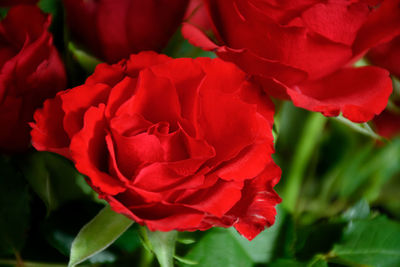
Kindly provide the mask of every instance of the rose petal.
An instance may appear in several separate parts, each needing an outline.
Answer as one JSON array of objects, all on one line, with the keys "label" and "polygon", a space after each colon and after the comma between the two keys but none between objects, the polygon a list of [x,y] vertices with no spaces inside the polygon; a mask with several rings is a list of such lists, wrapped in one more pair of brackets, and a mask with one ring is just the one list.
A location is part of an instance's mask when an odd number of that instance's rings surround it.
[{"label": "rose petal", "polygon": [[32,143],[34,147],[38,150],[43,151],[50,151],[64,156],[71,159],[69,148],[70,140],[62,125],[63,118],[65,114],[62,108],[62,103],[59,93],[56,98],[45,101],[42,109],[38,109],[33,116],[36,123],[29,124],[32,128],[31,137],[32,135]]},{"label": "rose petal", "polygon": [[386,69],[390,71],[394,75],[400,77],[400,36],[392,40],[393,41],[378,46],[369,51],[367,55],[368,58],[373,64]]},{"label": "rose petal", "polygon": [[387,71],[379,68],[371,67],[353,68],[345,68],[323,79],[299,86],[298,90],[292,89],[288,89],[288,93],[295,105],[313,111],[321,112],[326,116],[337,116],[342,111],[343,116],[354,122],[365,122],[372,119],[376,115],[383,111],[387,103],[389,97],[392,91],[392,83]]},{"label": "rose petal", "polygon": [[[215,88],[230,90],[230,83],[225,84],[223,79],[217,80],[218,73],[226,73],[227,70],[221,66],[220,70],[215,69],[216,72],[207,76],[199,89],[199,114],[197,132],[201,132],[204,139],[215,148],[216,156],[209,164],[217,164],[223,161],[231,159],[235,156],[245,147],[253,142],[258,131],[258,122],[254,120],[256,112],[256,106],[246,103],[236,95],[222,92]],[[221,77],[231,77],[229,76],[221,75]],[[219,100],[224,98],[224,102]],[[240,88],[240,83],[237,87]]]},{"label": "rose petal", "polygon": [[126,190],[122,183],[117,179],[111,176],[107,173],[108,161],[108,156],[107,145],[105,141],[106,131],[106,123],[104,115],[105,109],[105,105],[100,103],[99,107],[90,107],[86,112],[84,116],[84,121],[83,128],[72,137],[70,148],[72,157],[75,163],[77,170],[88,177],[93,186],[103,193],[113,195],[120,193]]},{"label": "rose petal", "polygon": [[275,163],[271,162],[257,178],[246,181],[242,193],[242,198],[228,214],[233,214],[239,217],[239,219],[234,225],[234,226],[238,232],[248,239],[251,240],[268,226],[271,226],[274,222],[276,213],[275,206],[282,201],[272,188],[278,182],[281,175],[281,170]]},{"label": "rose petal", "polygon": [[107,103],[106,108],[106,117],[110,119],[111,117],[115,115],[115,113],[122,104],[129,99],[135,94],[136,89],[137,79],[126,76],[118,83],[114,86],[110,92]]},{"label": "rose petal", "polygon": [[400,115],[398,114],[393,113],[387,110],[384,111],[384,112],[375,118],[374,119],[373,121],[376,127],[378,134],[387,138],[392,138],[400,134]]},{"label": "rose petal", "polygon": [[134,97],[124,103],[118,111],[117,116],[123,113],[132,114],[141,114],[145,119],[154,123],[161,122],[169,122],[172,131],[177,129],[177,123],[180,119],[181,110],[180,109],[179,99],[175,88],[169,79],[157,76],[149,69],[144,69],[140,74],[138,79],[136,93]]},{"label": "rose petal", "polygon": [[176,0],[172,1],[168,0],[150,0],[142,1],[130,1],[128,12],[129,16],[126,22],[127,32],[127,36],[131,49],[131,53],[146,50],[160,51],[167,43],[170,38],[174,33],[182,21],[185,11],[189,1],[185,0]]},{"label": "rose petal", "polygon": [[133,179],[134,176],[139,173],[140,169],[145,165],[149,164],[163,160],[164,152],[160,143],[160,142],[156,136],[145,133],[138,134],[134,136],[126,137],[121,135],[117,132],[113,130],[112,136],[115,143],[114,147],[116,151],[116,159],[119,168],[124,175],[129,179]]},{"label": "rose petal", "polygon": [[96,83],[98,84],[83,85],[76,87],[65,92],[59,95],[62,101],[62,108],[65,114],[63,121],[63,125],[65,130],[68,134],[71,139],[77,132],[81,130],[83,126],[83,122],[84,114],[90,107],[99,105],[101,103],[106,103],[109,94],[111,89],[108,85],[100,83]]},{"label": "rose petal", "polygon": [[131,55],[129,60],[126,63],[126,73],[132,77],[137,77],[142,69],[156,65],[158,65],[172,60],[171,58],[167,56],[162,54],[158,54],[152,51],[147,51],[139,53],[136,55]]},{"label": "rose petal", "polygon": [[319,3],[306,10],[301,16],[305,25],[311,30],[335,42],[341,43],[346,45],[351,46],[356,37],[358,31],[365,21],[370,12],[367,4],[365,3],[327,2],[329,3]]},{"label": "rose petal", "polygon": [[243,182],[241,181],[236,182],[232,181],[226,182],[228,181],[218,180],[212,187],[204,189],[198,189],[186,190],[187,192],[184,197],[180,197],[175,202],[213,215],[218,217],[222,217],[226,213],[240,200],[242,196],[241,191],[243,187]]},{"label": "rose petal", "polygon": [[378,45],[390,41],[394,37],[400,33],[400,4],[398,0],[384,0],[380,5],[375,12],[372,13],[368,18],[368,19],[359,32],[353,46],[353,53],[356,55],[360,55],[366,50],[373,47]]},{"label": "rose petal", "polygon": [[136,217],[140,218],[138,222],[145,223],[151,232],[157,230],[159,231],[184,230],[192,229],[196,230],[204,216],[204,214],[195,210],[185,207],[176,205],[172,205],[155,203],[156,204],[149,205],[142,207],[128,207],[132,211],[131,214],[136,214]]},{"label": "rose petal", "polygon": [[[197,62],[190,58],[180,58],[178,59],[172,60],[165,64],[155,66],[151,68],[154,74],[170,79],[176,89],[180,104],[181,110],[181,117],[188,119],[192,124],[195,120],[196,107],[195,106],[198,100],[198,96],[197,91],[198,87],[205,75],[205,74],[202,68]],[[191,65],[192,67],[188,69],[188,65]]]},{"label": "rose petal", "polygon": [[103,83],[108,85],[112,87],[123,79],[125,74],[124,73],[126,67],[124,62],[120,62],[120,63],[112,65],[110,65],[103,63],[97,65],[93,74],[87,78],[85,84],[89,85],[93,85],[99,83]]},{"label": "rose petal", "polygon": [[130,13],[126,10],[130,10],[131,0],[122,0],[116,1],[104,0],[97,6],[96,19],[96,29],[90,29],[92,30],[96,30],[100,41],[98,45],[100,44],[102,53],[108,62],[115,62],[123,58],[131,53],[131,49],[129,45],[127,34],[127,24],[129,20]]}]

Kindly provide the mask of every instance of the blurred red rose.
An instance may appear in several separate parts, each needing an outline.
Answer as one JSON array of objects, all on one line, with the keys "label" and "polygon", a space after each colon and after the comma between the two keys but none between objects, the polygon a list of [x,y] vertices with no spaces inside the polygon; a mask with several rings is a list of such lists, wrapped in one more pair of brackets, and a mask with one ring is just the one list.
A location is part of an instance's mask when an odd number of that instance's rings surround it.
[{"label": "blurred red rose", "polygon": [[0,7],[8,7],[23,4],[30,4],[34,5],[37,4],[38,0],[0,0]]},{"label": "blurred red rose", "polygon": [[138,55],[132,55],[129,60],[113,65],[100,64],[84,85],[59,93],[56,98],[46,101],[43,109],[36,111],[32,132],[33,144],[37,149],[55,152],[72,159],[80,172],[88,176],[88,182],[101,198],[107,200],[115,211],[124,214],[139,223],[147,225],[150,230],[205,230],[213,226],[233,226],[248,239],[252,239],[267,226],[273,225],[275,214],[275,205],[281,201],[273,189],[280,177],[280,170],[271,159],[274,150],[271,129],[273,122],[273,104],[260,90],[246,80],[246,75],[235,66],[217,59],[204,58],[190,59],[174,59],[151,52],[143,52]]},{"label": "blurred red rose", "polygon": [[50,24],[50,17],[44,14],[35,6],[20,6],[10,8],[6,18],[0,22],[0,123],[1,127],[0,136],[0,151],[19,151],[28,148],[30,144],[30,129],[28,122],[32,121],[34,110],[40,106],[46,98],[54,97],[57,91],[65,89],[66,79],[64,67],[52,42],[52,36],[47,30]]},{"label": "blurred red rose", "polygon": [[391,82],[387,71],[376,67],[365,67],[355,68],[350,66],[369,49],[379,44],[389,41],[400,32],[400,0],[379,1],[375,0],[334,1],[310,0],[292,0],[286,1],[264,0],[203,0],[212,24],[214,39],[210,36],[194,21],[189,20],[183,27],[183,34],[190,42],[207,50],[213,50],[223,59],[235,63],[262,83],[266,92],[278,98],[290,98],[296,106],[320,112],[327,116],[337,116],[341,112],[349,119],[356,122],[363,122],[371,119],[382,111],[392,90]]},{"label": "blurred red rose", "polygon": [[400,35],[391,41],[380,45],[372,49],[367,55],[368,58],[374,65],[385,68],[391,72],[394,76],[400,77]]},{"label": "blurred red rose", "polygon": [[[373,64],[385,68],[390,71],[390,73],[400,78],[400,36],[397,36],[396,38],[389,42],[380,45],[370,50],[367,56],[368,60]],[[392,138],[396,136],[400,135],[400,114],[394,112],[390,110],[386,110],[381,114],[374,118],[374,123],[376,127],[378,134],[387,138]],[[394,104],[399,104],[399,101],[394,101]]]},{"label": "blurred red rose", "polygon": [[164,48],[168,41],[181,23],[188,4],[188,0],[77,0],[64,0],[64,5],[66,10],[67,20],[71,32],[74,38],[85,45],[98,57],[107,61],[113,63],[123,58],[128,58],[131,53],[136,53],[145,50],[152,50],[159,51]]},{"label": "blurred red rose", "polygon": [[400,114],[387,110],[384,110],[379,116],[375,117],[373,121],[375,125],[377,133],[382,136],[390,139],[396,136],[400,135]]}]

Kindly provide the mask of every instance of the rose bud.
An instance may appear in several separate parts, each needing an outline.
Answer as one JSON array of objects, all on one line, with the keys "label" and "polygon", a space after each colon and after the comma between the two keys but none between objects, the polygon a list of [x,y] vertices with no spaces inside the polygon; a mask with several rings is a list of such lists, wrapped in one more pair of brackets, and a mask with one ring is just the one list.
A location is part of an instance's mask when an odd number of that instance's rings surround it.
[{"label": "rose bud", "polygon": [[32,131],[33,145],[39,150],[51,151],[66,156],[74,162],[78,171],[87,176],[87,181],[100,197],[108,201],[114,211],[121,213],[152,230],[168,231],[173,230],[185,231],[204,230],[214,226],[228,227],[233,226],[248,239],[252,239],[267,226],[273,225],[276,213],[275,206],[281,200],[273,189],[280,177],[280,170],[270,156],[274,152],[272,130],[274,106],[257,86],[248,81],[245,74],[234,65],[217,59],[203,58],[192,59],[186,58],[174,59],[151,52],[142,52],[114,65],[100,64],[83,85],[58,93],[56,97],[45,102],[44,107],[36,112]]},{"label": "rose bud", "polygon": [[54,97],[58,91],[66,88],[66,76],[63,64],[52,42],[52,37],[48,30],[50,23],[50,17],[44,14],[35,6],[20,6],[10,8],[6,18],[0,22],[0,65],[1,69],[0,80],[0,124],[2,125],[0,133],[0,150],[4,152],[17,152],[27,149],[30,145],[30,129],[28,122],[32,121],[34,110],[42,105],[45,98]]},{"label": "rose bud", "polygon": [[295,105],[313,111],[321,112],[326,116],[336,116],[343,112],[343,116],[355,122],[366,122],[384,109],[392,89],[389,73],[383,69],[373,66],[355,68],[350,66],[356,61],[370,48],[390,40],[400,33],[400,0],[368,0],[342,1],[302,0],[277,1],[267,0],[237,0],[233,1],[217,0],[203,0],[204,6],[211,22],[214,35],[212,36],[194,21],[189,20],[183,25],[182,33],[191,43],[207,50],[215,51],[220,58],[233,62],[260,82],[268,94],[283,99],[291,99]]},{"label": "rose bud", "polygon": [[188,0],[96,0],[64,0],[64,5],[66,10],[67,20],[72,36],[79,42],[84,45],[96,56],[108,62],[114,63],[123,58],[128,58],[131,53],[136,53],[145,50],[161,51],[175,32],[181,23],[188,4]]}]

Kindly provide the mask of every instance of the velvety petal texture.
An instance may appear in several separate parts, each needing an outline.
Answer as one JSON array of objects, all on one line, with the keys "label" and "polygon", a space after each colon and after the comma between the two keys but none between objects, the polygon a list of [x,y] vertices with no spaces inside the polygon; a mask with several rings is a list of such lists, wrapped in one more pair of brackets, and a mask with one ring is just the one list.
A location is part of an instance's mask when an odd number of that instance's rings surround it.
[{"label": "velvety petal texture", "polygon": [[[354,122],[365,122],[384,109],[392,89],[389,74],[380,68],[356,69],[351,67],[352,63],[373,47],[389,41],[400,33],[400,0],[371,1],[359,0],[352,1],[338,0],[306,0],[302,1],[294,0],[283,1],[261,0],[204,0],[197,6],[197,12],[188,17],[182,29],[183,35],[193,44],[207,50],[215,51],[221,59],[233,62],[262,85],[265,92],[272,96],[283,99],[291,99],[295,105],[309,110],[322,112],[325,116],[336,116],[341,113]],[[201,21],[198,17],[209,20],[208,24]],[[384,67],[391,65],[385,60]],[[370,76],[366,77],[367,72]]]},{"label": "velvety petal texture", "polygon": [[274,106],[259,86],[249,81],[248,76],[233,64],[218,59],[202,58],[192,59],[188,58],[174,59],[151,52],[143,52],[113,65],[100,64],[83,85],[58,93],[56,97],[45,102],[44,107],[36,112],[32,132],[33,144],[39,150],[51,151],[65,156],[74,161],[77,169],[88,177],[88,182],[101,198],[107,200],[115,211],[123,214],[141,224],[147,225],[149,229],[165,231],[176,230],[186,231],[205,230],[213,226],[234,227],[248,239],[252,239],[267,226],[274,224],[276,212],[275,205],[281,201],[273,189],[280,177],[280,169],[273,161],[271,155],[274,151],[272,131]]},{"label": "velvety petal texture", "polygon": [[27,149],[30,145],[30,128],[28,124],[33,118],[34,110],[42,105],[43,101],[47,98],[53,97],[60,90],[65,89],[66,83],[66,76],[63,64],[52,42],[52,37],[48,30],[50,23],[50,17],[44,14],[36,6],[20,5],[10,9],[6,17],[0,23],[0,123],[2,127],[0,134],[0,151],[17,152]]},{"label": "velvety petal texture", "polygon": [[159,51],[163,48],[182,22],[189,0],[131,0],[64,0],[67,20],[71,33],[77,41],[85,46],[98,57],[108,62],[113,63],[118,61],[123,58],[128,58],[131,53],[136,53],[145,50],[152,50]]}]

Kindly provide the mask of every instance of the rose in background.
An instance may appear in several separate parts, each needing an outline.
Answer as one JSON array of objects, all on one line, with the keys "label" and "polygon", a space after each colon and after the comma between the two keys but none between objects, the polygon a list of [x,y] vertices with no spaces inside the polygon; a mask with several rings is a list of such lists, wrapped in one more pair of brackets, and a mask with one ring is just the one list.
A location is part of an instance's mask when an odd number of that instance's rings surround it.
[{"label": "rose in background", "polygon": [[185,0],[102,0],[97,1],[91,0],[63,0],[67,16],[67,20],[72,37],[87,47],[89,51],[93,53],[101,59],[111,63],[116,62],[123,58],[128,58],[131,53],[136,53],[145,50],[150,50],[159,51],[164,48],[181,23],[189,1]]},{"label": "rose in background", "polygon": [[6,18],[0,22],[0,120],[1,127],[0,136],[0,150],[11,152],[22,151],[30,146],[30,129],[28,122],[32,121],[34,110],[42,105],[45,98],[54,97],[57,91],[65,89],[66,83],[66,76],[63,64],[52,42],[52,37],[48,30],[50,23],[50,17],[44,14],[35,6],[27,6],[21,5],[10,9]]},{"label": "rose in background", "polygon": [[[370,50],[367,55],[367,59],[374,65],[385,68],[390,71],[391,74],[400,79],[400,36],[398,36],[391,41],[380,45]],[[400,134],[400,113],[393,110],[388,110],[388,109],[374,119],[374,123],[379,134],[385,137],[390,138],[394,137]],[[399,104],[398,101],[394,101],[395,104]],[[397,98],[399,97],[397,94]]]},{"label": "rose in background", "polygon": [[30,4],[34,5],[39,1],[37,0],[0,0],[0,7],[6,7],[18,5],[23,4]]},{"label": "rose in background", "polygon": [[394,75],[400,78],[400,36],[398,36],[391,41],[380,45],[370,50],[367,56],[368,60],[374,65],[384,68],[388,70]]},{"label": "rose in background", "polygon": [[374,66],[356,68],[351,66],[356,61],[369,49],[394,38],[400,31],[400,0],[374,1],[331,1],[309,0],[296,1],[244,0],[227,1],[221,0],[203,0],[204,6],[211,22],[214,35],[210,36],[196,21],[189,20],[183,27],[183,34],[190,42],[207,50],[213,50],[223,59],[235,63],[261,83],[267,93],[278,98],[291,99],[295,105],[313,111],[321,112],[327,116],[336,116],[340,114],[355,122],[362,122],[370,120],[384,109],[392,89],[389,73],[385,70]]},{"label": "rose in background", "polygon": [[[184,20],[188,20],[193,24],[202,29],[203,32],[212,31],[211,21],[210,20],[207,11],[204,7],[203,4],[203,0],[191,0],[187,9]],[[209,32],[210,35],[213,32]]]},{"label": "rose in background", "polygon": [[100,64],[84,85],[58,93],[56,98],[46,101],[43,108],[35,113],[35,122],[32,126],[33,145],[39,150],[56,152],[73,160],[78,171],[88,176],[88,182],[101,198],[107,200],[115,211],[124,214],[139,223],[147,225],[150,230],[206,230],[213,226],[233,226],[248,239],[252,239],[267,226],[273,225],[275,218],[275,205],[281,201],[273,189],[280,177],[280,170],[270,156],[274,152],[272,130],[274,107],[270,100],[254,85],[246,81],[246,75],[234,65],[217,59],[204,58],[190,59],[174,59],[151,52],[143,52],[115,65]]},{"label": "rose in background", "polygon": [[387,138],[392,138],[396,136],[400,135],[400,114],[389,110],[385,110],[378,116],[373,120],[374,123],[378,134]]}]

